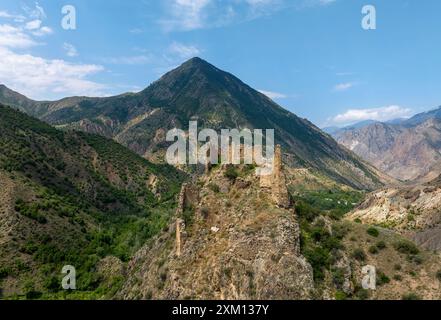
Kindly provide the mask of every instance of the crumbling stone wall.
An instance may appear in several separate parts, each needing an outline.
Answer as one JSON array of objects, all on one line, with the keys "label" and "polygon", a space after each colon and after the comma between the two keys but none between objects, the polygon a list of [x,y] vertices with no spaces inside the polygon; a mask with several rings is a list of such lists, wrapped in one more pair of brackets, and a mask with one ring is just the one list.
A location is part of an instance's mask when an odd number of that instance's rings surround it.
[{"label": "crumbling stone wall", "polygon": [[273,170],[272,174],[268,175],[264,175],[260,177],[260,184],[261,188],[268,189],[271,193],[273,199],[276,205],[282,208],[289,208],[292,203],[287,189],[286,180],[285,176],[283,172],[282,155],[281,146],[277,144],[275,151],[274,157]]},{"label": "crumbling stone wall", "polygon": [[181,255],[183,245],[184,245],[186,237],[187,237],[185,221],[183,218],[184,211],[187,209],[196,207],[198,203],[199,199],[199,193],[196,186],[190,184],[184,183],[179,194],[178,205],[176,213],[176,255],[179,256]]}]

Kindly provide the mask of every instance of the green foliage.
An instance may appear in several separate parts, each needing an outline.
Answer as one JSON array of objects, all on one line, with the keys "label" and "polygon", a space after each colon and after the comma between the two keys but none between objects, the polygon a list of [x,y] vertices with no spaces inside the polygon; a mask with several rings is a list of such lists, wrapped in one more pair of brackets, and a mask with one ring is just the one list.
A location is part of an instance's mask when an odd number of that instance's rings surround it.
[{"label": "green foliage", "polygon": [[208,186],[210,190],[211,190],[215,193],[219,193],[220,191],[220,189],[218,185],[214,183],[210,183]]},{"label": "green foliage", "polygon": [[301,201],[296,202],[296,214],[302,219],[307,221],[305,222],[311,222],[322,213],[321,212],[320,210],[312,207],[312,206],[305,202],[300,200]]},{"label": "green foliage", "polygon": [[402,300],[421,300],[421,299],[417,294],[413,293],[409,293],[404,295],[403,294]]},{"label": "green foliage", "polygon": [[441,282],[441,269],[439,270],[438,270],[436,274],[436,278]]},{"label": "green foliage", "polygon": [[311,265],[314,272],[314,278],[316,281],[320,281],[324,279],[324,271],[330,269],[335,257],[333,253],[337,250],[342,248],[341,238],[338,237],[334,234],[329,233],[325,226],[319,223],[310,225],[305,218],[301,224],[301,237],[302,253]]},{"label": "green foliage", "polygon": [[208,208],[207,207],[203,207],[202,209],[201,207],[201,214],[204,219],[207,219],[209,215],[210,212]]},{"label": "green foliage", "polygon": [[41,209],[39,205],[34,203],[30,204],[25,203],[22,199],[18,199],[15,204],[15,210],[21,214],[26,217],[34,220],[42,224],[48,223],[47,222],[47,220],[45,216],[44,217],[40,210]]},{"label": "green foliage", "polygon": [[[26,187],[30,195],[16,200],[15,209],[21,215],[45,225],[35,227],[24,239],[17,239],[17,249],[28,256],[30,263],[17,259],[10,262],[10,266],[1,266],[0,277],[14,276],[20,284],[32,276],[36,283],[28,283],[23,292],[28,299],[59,297],[65,298],[60,290],[58,279],[62,265],[74,265],[77,270],[77,291],[68,295],[80,299],[94,297],[99,298],[112,292],[122,282],[116,278],[112,288],[104,286],[103,281],[97,274],[97,263],[106,256],[116,256],[126,263],[137,249],[167,227],[176,207],[176,195],[185,176],[170,166],[153,164],[113,141],[97,136],[73,131],[63,132],[13,109],[0,106],[0,170],[8,170],[16,181]],[[147,185],[153,174],[157,178],[156,189],[160,196],[159,201]],[[25,221],[27,227],[36,225]]]},{"label": "green foliage", "polygon": [[195,211],[194,207],[186,207],[188,208],[184,208],[183,215],[183,219],[186,226],[191,226],[194,220],[195,212]]},{"label": "green foliage", "polygon": [[36,290],[35,291],[35,286],[33,281],[28,281],[24,286],[25,293],[26,299],[30,300],[39,299],[42,295],[42,293]]},{"label": "green foliage", "polygon": [[347,300],[348,296],[347,298],[347,294],[342,291],[337,291],[335,294],[335,299],[338,300]]},{"label": "green foliage", "polygon": [[296,200],[297,201],[301,200],[302,202],[307,204],[319,211],[328,213],[329,216],[335,220],[341,219],[344,215],[355,207],[362,199],[363,195],[361,192],[353,191],[345,191],[334,188],[334,189],[310,191],[301,191]]},{"label": "green foliage", "polygon": [[403,277],[401,275],[397,274],[393,276],[393,279],[396,281],[402,281],[403,279]]},{"label": "green foliage", "polygon": [[11,272],[11,270],[9,268],[5,267],[1,267],[0,270],[0,280],[5,278],[8,277]]},{"label": "green foliage", "polygon": [[380,250],[384,250],[387,246],[385,242],[383,241],[379,241],[376,243],[376,247]]},{"label": "green foliage", "polygon": [[359,248],[357,248],[353,250],[352,255],[353,258],[361,262],[364,262],[366,259],[366,255],[363,249]]},{"label": "green foliage", "polygon": [[374,228],[375,227],[371,227],[367,229],[367,233],[371,236],[373,237],[377,237],[379,236],[379,232],[378,229]]},{"label": "green foliage", "polygon": [[375,254],[379,253],[379,251],[377,247],[375,246],[370,246],[368,251],[370,252],[368,253]]},{"label": "green foliage", "polygon": [[332,270],[332,277],[333,281],[337,288],[341,288],[344,284],[345,278],[345,270],[340,268],[336,268]]},{"label": "green foliage", "polygon": [[227,178],[231,181],[235,181],[239,176],[239,173],[235,167],[231,165],[230,167],[229,165],[224,174],[224,176]]},{"label": "green foliage", "polygon": [[390,283],[390,279],[387,275],[380,271],[378,273],[377,271],[376,284],[379,286]]},{"label": "green foliage", "polygon": [[324,281],[325,271],[327,270],[333,273],[334,282],[339,283],[342,281],[341,274],[338,270],[330,270],[332,265],[335,261],[335,255],[338,250],[343,248],[342,240],[349,231],[347,226],[343,223],[337,222],[332,225],[332,233],[325,225],[321,216],[326,216],[330,217],[334,220],[340,220],[346,212],[350,211],[362,198],[362,193],[358,192],[350,192],[337,189],[330,189],[328,190],[308,191],[302,190],[294,195],[296,206],[296,213],[299,218],[301,233],[301,247],[302,253],[311,265],[313,269],[314,280],[318,282]]},{"label": "green foliage", "polygon": [[415,255],[419,253],[419,249],[417,247],[414,243],[407,240],[400,240],[394,244],[395,249],[399,252],[405,254],[410,254]]},{"label": "green foliage", "polygon": [[361,288],[358,288],[358,290],[356,290],[355,295],[359,300],[365,300],[369,299],[369,291],[365,289]]},{"label": "green foliage", "polygon": [[49,292],[54,293],[52,292],[57,292],[61,289],[60,286],[60,282],[62,281],[55,276],[50,276],[45,279],[43,286]]},{"label": "green foliage", "polygon": [[418,265],[421,265],[423,263],[424,259],[419,255],[409,255],[408,258],[409,261],[414,263]]}]

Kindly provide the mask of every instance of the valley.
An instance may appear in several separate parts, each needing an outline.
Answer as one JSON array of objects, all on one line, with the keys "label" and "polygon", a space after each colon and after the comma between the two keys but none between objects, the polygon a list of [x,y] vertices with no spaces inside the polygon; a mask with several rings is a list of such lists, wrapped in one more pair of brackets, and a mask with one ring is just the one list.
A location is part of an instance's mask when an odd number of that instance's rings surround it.
[{"label": "valley", "polygon": [[[441,186],[438,168],[438,122],[436,117],[418,116],[406,125],[370,123],[366,126],[334,133],[335,140],[307,120],[299,118],[234,76],[198,58],[193,58],[166,74],[141,92],[103,98],[71,97],[56,101],[35,101],[0,85],[0,295],[6,299],[177,299],[290,300],[441,299],[441,237]],[[262,177],[255,174],[260,163],[234,165],[220,164],[194,167],[183,164],[174,167],[166,164],[166,154],[173,141],[166,141],[169,129],[188,130],[196,120],[201,129],[275,129],[275,168],[271,175]],[[67,264],[76,266],[78,290],[62,291],[60,269]],[[376,266],[376,290],[363,289],[363,267],[367,265]]]}]

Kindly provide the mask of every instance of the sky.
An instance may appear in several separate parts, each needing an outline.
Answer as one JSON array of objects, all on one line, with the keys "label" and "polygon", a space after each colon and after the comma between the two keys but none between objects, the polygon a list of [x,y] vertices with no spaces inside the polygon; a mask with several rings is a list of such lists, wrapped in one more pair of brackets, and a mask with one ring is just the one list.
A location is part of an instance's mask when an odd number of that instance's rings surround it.
[{"label": "sky", "polygon": [[[340,126],[369,119],[382,121],[409,116],[441,106],[441,0],[174,0],[42,0],[38,1],[18,0],[2,0],[0,4],[0,82],[10,88],[37,100],[52,100],[74,95],[103,96],[140,91],[165,73],[194,56],[199,56],[221,69],[232,73],[251,86],[272,98],[283,107],[319,126]],[[372,4],[376,10],[376,30],[362,29],[362,7]],[[69,4],[76,10],[75,29],[66,29],[62,23],[64,16],[62,7]]]}]

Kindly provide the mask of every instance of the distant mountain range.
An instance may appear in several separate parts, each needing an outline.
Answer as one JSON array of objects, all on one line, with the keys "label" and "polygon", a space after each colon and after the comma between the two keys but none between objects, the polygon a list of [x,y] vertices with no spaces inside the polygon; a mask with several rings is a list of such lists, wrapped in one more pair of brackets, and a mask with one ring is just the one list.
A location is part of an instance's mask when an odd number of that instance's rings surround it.
[{"label": "distant mountain range", "polygon": [[441,107],[434,110],[416,115],[409,119],[404,119],[385,123],[376,121],[369,121],[350,126],[331,132],[332,136],[341,144],[353,151],[365,160],[371,163],[384,172],[400,180],[413,180],[420,179],[426,181],[433,179],[441,172]]},{"label": "distant mountain range", "polygon": [[382,184],[385,178],[378,171],[338,144],[307,120],[300,118],[279,106],[267,97],[247,85],[231,74],[223,71],[199,58],[193,58],[170,72],[141,92],[105,98],[72,97],[52,102],[31,100],[2,86],[0,90],[0,102],[13,106],[54,126],[65,129],[75,129],[111,138],[146,158],[157,161],[163,154],[168,144],[165,140],[166,131],[173,128],[187,128],[189,120],[198,120],[200,127],[216,129],[228,128],[275,129],[277,143],[283,146],[287,161],[294,167],[304,167],[321,173],[337,181],[359,189],[372,189]]}]

